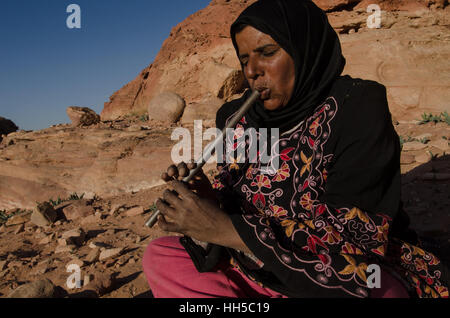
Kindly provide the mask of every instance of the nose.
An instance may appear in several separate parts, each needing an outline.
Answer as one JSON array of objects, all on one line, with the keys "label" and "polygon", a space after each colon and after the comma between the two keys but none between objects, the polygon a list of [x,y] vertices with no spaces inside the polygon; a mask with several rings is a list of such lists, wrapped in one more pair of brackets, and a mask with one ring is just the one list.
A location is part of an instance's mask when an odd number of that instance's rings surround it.
[{"label": "nose", "polygon": [[247,79],[250,80],[256,80],[259,76],[263,75],[263,71],[259,62],[256,58],[249,58],[249,59],[245,68],[245,74]]}]

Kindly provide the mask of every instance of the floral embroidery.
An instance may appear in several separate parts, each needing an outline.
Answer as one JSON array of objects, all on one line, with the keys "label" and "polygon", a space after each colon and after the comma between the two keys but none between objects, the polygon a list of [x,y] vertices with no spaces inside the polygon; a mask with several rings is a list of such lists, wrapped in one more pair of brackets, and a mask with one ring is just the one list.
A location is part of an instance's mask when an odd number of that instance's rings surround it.
[{"label": "floral embroidery", "polygon": [[[404,280],[414,288],[419,297],[449,297],[448,289],[440,280],[441,275],[439,259],[419,247],[389,238],[389,231],[392,220],[383,214],[372,214],[352,206],[331,207],[320,200],[332,161],[333,155],[324,153],[324,147],[331,133],[331,123],[338,109],[335,99],[329,98],[312,117],[302,122],[294,132],[280,139],[280,151],[281,167],[272,174],[258,174],[262,165],[258,162],[245,166],[235,161],[225,166],[220,173],[220,181],[213,184],[214,188],[224,192],[231,188],[235,189],[243,208],[242,225],[245,231],[253,230],[256,247],[280,262],[279,266],[288,266],[293,275],[303,275],[308,280],[325,288],[338,289],[350,295],[358,297],[366,297],[369,293],[366,281],[366,272],[368,264],[389,260]],[[271,232],[273,226],[278,227],[278,236]],[[398,245],[398,254],[392,254],[391,249]],[[279,239],[285,240],[286,245],[280,246]],[[239,123],[246,129],[246,120]],[[286,249],[293,245],[292,251]]]}]

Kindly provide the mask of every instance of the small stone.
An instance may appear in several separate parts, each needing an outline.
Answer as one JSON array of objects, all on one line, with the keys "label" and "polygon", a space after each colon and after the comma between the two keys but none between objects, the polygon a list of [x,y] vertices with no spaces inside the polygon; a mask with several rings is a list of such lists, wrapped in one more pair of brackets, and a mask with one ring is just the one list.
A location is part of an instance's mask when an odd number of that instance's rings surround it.
[{"label": "small stone", "polygon": [[131,209],[125,212],[126,216],[131,217],[141,215],[145,213],[144,208],[139,206]]},{"label": "small stone", "polygon": [[100,253],[99,260],[102,261],[120,255],[124,248],[120,248],[106,249]]},{"label": "small stone", "polygon": [[81,199],[83,200],[79,200],[73,201],[67,206],[62,209],[62,211],[64,215],[67,220],[74,220],[87,217],[88,216],[94,214],[94,208],[90,205],[89,205],[87,200]]},{"label": "small stone", "polygon": [[84,261],[81,260],[77,258],[76,258],[72,259],[72,260],[68,262],[66,267],[72,264],[74,264],[81,268],[82,267],[85,265]]},{"label": "small stone", "polygon": [[53,207],[49,202],[45,202],[37,205],[37,206],[34,210],[31,216],[31,222],[38,226],[44,227],[46,226],[50,226],[56,220],[57,216],[56,212]]},{"label": "small stone", "polygon": [[71,243],[76,245],[79,246],[83,245],[86,235],[84,231],[80,228],[78,228],[63,233],[62,236],[62,238],[67,240],[68,243]]},{"label": "small stone", "polygon": [[58,245],[61,246],[67,246],[68,244],[68,243],[67,239],[65,239],[61,238],[57,240]]},{"label": "small stone", "polygon": [[13,215],[15,216],[10,217],[6,223],[5,224],[6,226],[10,226],[23,224],[29,221],[30,221],[30,213],[26,213],[28,214]]},{"label": "small stone", "polygon": [[8,261],[0,261],[0,271],[2,271],[6,268],[7,262]]},{"label": "small stone", "polygon": [[431,146],[437,148],[443,151],[448,151],[450,150],[449,141],[447,140],[442,139],[434,141],[433,141],[428,144]]},{"label": "small stone", "polygon": [[131,264],[135,264],[135,259],[133,258],[131,258],[128,263]]},{"label": "small stone", "polygon": [[419,163],[426,163],[430,161],[431,161],[432,157],[429,153],[423,153],[415,156],[415,161]]},{"label": "small stone", "polygon": [[100,253],[100,249],[98,248],[93,248],[86,257],[86,262],[91,263],[92,263],[96,262],[99,258]]},{"label": "small stone", "polygon": [[55,235],[53,234],[55,233],[53,233],[49,235],[44,237],[44,238],[39,241],[40,246],[41,245],[45,245],[50,243],[53,239]]},{"label": "small stone", "polygon": [[88,286],[91,281],[93,280],[94,276],[90,274],[88,274],[84,276],[83,283],[83,287],[84,287]]},{"label": "small stone", "polygon": [[14,234],[18,234],[24,232],[24,224],[20,224],[16,229],[14,232]]},{"label": "small stone", "polygon": [[139,236],[137,236],[135,242],[137,244],[139,244],[141,241],[141,237]]},{"label": "small stone", "polygon": [[409,151],[422,150],[426,148],[427,146],[427,145],[417,141],[411,141],[413,142],[408,142],[403,144],[403,151]]},{"label": "small stone", "polygon": [[61,220],[59,220],[55,222],[54,225],[57,226],[61,225],[62,224]]},{"label": "small stone", "polygon": [[93,289],[97,292],[99,296],[102,296],[110,291],[114,288],[115,281],[114,276],[110,273],[100,273],[95,275],[91,285]]},{"label": "small stone", "polygon": [[38,281],[22,285],[15,289],[7,298],[53,298],[57,294],[56,287],[49,279],[44,279]]},{"label": "small stone", "polygon": [[114,216],[116,215],[120,208],[124,207],[123,206],[122,204],[116,204],[112,205],[110,210],[109,215]]},{"label": "small stone", "polygon": [[98,222],[98,218],[94,215],[90,215],[86,217],[85,217],[81,220],[81,224],[84,225],[90,224]]},{"label": "small stone", "polygon": [[70,245],[66,246],[57,246],[55,250],[55,253],[72,253],[75,249],[76,247],[73,245]]},{"label": "small stone", "polygon": [[410,164],[415,162],[415,157],[413,155],[409,155],[403,152],[402,152],[400,160],[400,163],[403,165]]}]

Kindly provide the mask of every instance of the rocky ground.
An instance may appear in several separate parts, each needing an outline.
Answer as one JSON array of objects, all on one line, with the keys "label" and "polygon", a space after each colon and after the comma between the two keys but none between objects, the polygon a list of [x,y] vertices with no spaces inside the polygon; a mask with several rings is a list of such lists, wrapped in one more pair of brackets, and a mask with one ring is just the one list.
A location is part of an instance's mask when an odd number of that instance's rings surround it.
[{"label": "rocky ground", "polygon": [[[97,195],[87,199],[80,194],[72,194],[72,201],[62,202],[64,198],[48,198],[50,204],[40,207],[40,214],[26,209],[12,209],[3,213],[4,224],[0,228],[0,297],[32,293],[34,288],[51,291],[51,295],[62,297],[96,297],[113,298],[151,297],[142,269],[142,257],[148,243],[155,238],[168,234],[155,227],[149,230],[144,225],[154,208],[153,203],[163,192],[165,184],[149,189],[103,197]],[[432,237],[450,243],[450,149],[449,145],[450,127],[446,122],[418,124],[418,121],[399,121],[395,126],[403,142],[402,162],[403,184],[402,197],[405,203],[405,208],[412,220],[412,227],[422,235]],[[141,122],[137,119],[132,120],[104,123],[88,128],[93,134],[104,129],[103,124],[123,132]],[[69,264],[77,264],[80,268],[81,288],[68,288],[67,281],[72,273],[67,271]],[[35,283],[47,278],[52,284],[47,289],[26,284]],[[160,140],[165,142],[165,137],[156,138],[150,134],[143,138],[150,139],[156,146]],[[86,128],[70,128],[74,134],[86,134]],[[164,131],[168,132],[172,127],[159,127],[158,132]],[[209,169],[210,177],[216,171]],[[62,129],[61,125],[52,129]]]}]

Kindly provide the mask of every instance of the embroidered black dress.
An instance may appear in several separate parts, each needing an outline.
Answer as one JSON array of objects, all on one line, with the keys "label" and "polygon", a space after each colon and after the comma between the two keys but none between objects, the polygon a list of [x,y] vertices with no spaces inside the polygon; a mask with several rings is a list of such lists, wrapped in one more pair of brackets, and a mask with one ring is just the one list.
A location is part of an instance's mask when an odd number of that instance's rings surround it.
[{"label": "embroidered black dress", "polygon": [[[297,126],[281,135],[279,141],[279,153],[273,153],[272,158],[279,156],[279,168],[275,173],[269,174],[261,169],[268,166],[249,156],[249,148],[257,141],[250,138],[240,138],[243,131],[251,128],[244,117],[237,125],[232,140],[227,140],[229,159],[224,149],[223,164],[219,165],[221,169],[214,185],[240,236],[256,257],[252,259],[237,251],[229,250],[236,265],[246,274],[266,286],[292,297],[343,297],[347,296],[368,297],[371,290],[367,284],[369,264],[377,264],[404,282],[412,293],[424,297],[448,297],[447,283],[442,282],[443,275],[448,275],[447,270],[433,254],[393,237],[403,235],[405,229],[397,225],[394,233],[394,219],[401,213],[400,192],[399,139],[392,125],[384,87],[376,82],[359,80],[344,76],[337,81],[328,98],[316,108],[312,115],[301,122]],[[217,127],[222,129],[244,100],[245,98],[225,104],[217,114]],[[246,163],[239,163],[231,150],[245,147]],[[367,200],[373,201],[373,195],[379,204],[375,210],[363,210]],[[261,151],[267,150],[266,155],[270,153],[263,141]],[[392,199],[397,201],[397,210],[392,208]],[[351,87],[346,92],[342,87]]]}]

